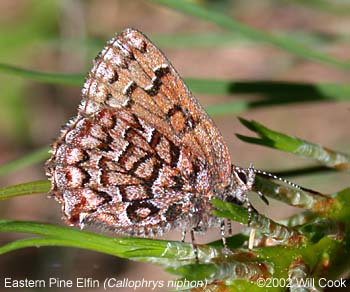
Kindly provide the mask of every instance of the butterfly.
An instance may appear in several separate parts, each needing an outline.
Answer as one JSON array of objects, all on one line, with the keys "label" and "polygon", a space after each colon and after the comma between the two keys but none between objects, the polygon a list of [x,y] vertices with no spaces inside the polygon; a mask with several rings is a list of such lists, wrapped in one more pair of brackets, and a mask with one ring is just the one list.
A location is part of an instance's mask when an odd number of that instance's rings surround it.
[{"label": "butterfly", "polygon": [[160,235],[174,228],[196,232],[205,232],[209,227],[222,226],[223,221],[212,215],[213,207],[210,201],[214,198],[251,206],[247,194],[252,189],[256,173],[252,167],[246,169],[231,165],[230,154],[222,136],[212,120],[186,86],[174,68],[161,51],[143,34],[135,29],[127,28],[109,41],[95,59],[93,67],[86,78],[77,115],[63,128],[59,137],[53,145],[51,151],[51,157],[46,164],[46,172],[51,182],[51,194],[61,204],[64,216],[68,224],[82,227],[88,223],[106,227],[124,235],[133,236],[149,236]]}]

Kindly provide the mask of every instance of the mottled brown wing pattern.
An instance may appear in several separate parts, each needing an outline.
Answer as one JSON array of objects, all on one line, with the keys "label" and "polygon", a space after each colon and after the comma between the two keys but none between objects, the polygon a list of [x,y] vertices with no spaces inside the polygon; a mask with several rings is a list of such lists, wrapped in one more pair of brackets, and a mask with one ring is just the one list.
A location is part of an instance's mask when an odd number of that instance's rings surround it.
[{"label": "mottled brown wing pattern", "polygon": [[51,193],[60,201],[67,221],[71,224],[82,225],[86,222],[98,223],[130,235],[144,235],[159,234],[173,227],[204,230],[216,220],[211,217],[210,199],[214,196],[219,196],[230,182],[230,157],[221,135],[211,120],[188,90],[175,70],[160,51],[141,33],[132,29],[127,29],[112,39],[98,56],[82,90],[83,99],[76,118],[69,123],[53,146],[51,159],[47,163],[47,173],[52,183]]},{"label": "mottled brown wing pattern", "polygon": [[83,101],[81,111],[88,113],[106,104],[114,109],[126,106],[139,117],[143,118],[148,124],[179,145],[187,145],[198,156],[205,158],[212,167],[213,176],[226,186],[230,173],[230,160],[229,153],[222,136],[211,120],[190,92],[166,57],[142,33],[132,29],[127,29],[111,40],[98,56],[83,89]]}]

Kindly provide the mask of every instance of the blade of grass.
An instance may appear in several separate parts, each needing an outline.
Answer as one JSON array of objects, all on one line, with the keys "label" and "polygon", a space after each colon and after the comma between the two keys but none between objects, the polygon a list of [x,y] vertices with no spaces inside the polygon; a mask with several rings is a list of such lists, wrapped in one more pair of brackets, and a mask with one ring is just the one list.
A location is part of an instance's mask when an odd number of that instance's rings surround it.
[{"label": "blade of grass", "polygon": [[249,121],[242,118],[239,118],[242,124],[257,134],[261,138],[255,138],[237,134],[235,135],[243,141],[285,151],[305,157],[314,159],[326,166],[338,169],[346,169],[350,168],[350,155],[338,152],[337,152],[317,144],[312,143],[296,137],[289,136],[279,132],[270,129],[255,121]]},{"label": "blade of grass", "polygon": [[49,157],[49,149],[48,147],[44,147],[26,155],[18,159],[10,161],[10,162],[0,165],[0,176],[7,175],[8,175],[22,168],[41,162],[45,160]]},{"label": "blade of grass", "polygon": [[47,179],[42,181],[37,181],[26,183],[16,185],[7,187],[0,188],[0,200],[8,199],[11,198],[24,195],[33,194],[37,194],[48,193],[50,189],[50,183]]},{"label": "blade of grass", "polygon": [[276,182],[270,179],[262,177],[257,175],[255,179],[253,190],[256,192],[261,192],[265,196],[285,203],[289,205],[313,211],[319,213],[327,213],[334,206],[335,202],[331,197],[318,193],[311,191],[305,191],[300,189],[294,188],[288,185]]},{"label": "blade of grass", "polygon": [[[13,251],[24,248],[33,247],[54,246],[58,246],[73,247],[82,248],[82,244],[79,242],[75,242],[71,240],[52,238],[27,238],[25,239],[17,240],[9,243],[2,246],[0,246],[0,255]],[[88,249],[94,250],[94,248],[88,247],[88,245],[83,246]]]},{"label": "blade of grass", "polygon": [[[279,241],[279,243],[286,243],[298,238],[299,241],[301,235],[295,230],[291,228],[284,226],[258,213],[253,212],[252,215],[250,228],[251,227],[258,230],[267,237],[272,238]],[[225,202],[214,198],[211,202],[217,209],[213,213],[214,215],[236,221],[246,224],[248,223],[248,213],[247,209],[237,205],[229,202]]]},{"label": "blade of grass", "polygon": [[268,106],[294,103],[309,102],[332,100],[343,101],[350,100],[350,86],[346,84],[298,83],[289,82],[261,81],[238,81],[220,80],[206,79],[186,78],[186,82],[193,92],[200,94],[226,95],[235,94],[257,94],[261,97],[255,100],[242,100],[220,104],[209,105],[205,108],[210,115],[222,115],[243,112],[252,108],[259,108]]},{"label": "blade of grass", "polygon": [[[31,238],[14,241],[0,247],[0,255],[9,252],[24,248],[33,247],[55,246],[68,247],[73,247],[82,249],[86,249],[111,255],[124,258],[142,257],[143,258],[147,256],[144,252],[140,253],[141,250],[147,250],[151,257],[160,257],[160,252],[164,250],[162,246],[158,249],[154,248],[154,245],[151,246],[143,243],[145,245],[132,243],[127,239],[116,239],[107,237],[98,239],[89,237],[90,240],[76,240],[61,238]],[[105,246],[97,246],[102,243]],[[150,258],[149,262],[153,262]],[[130,255],[133,254],[133,257]]]},{"label": "blade of grass", "polygon": [[268,33],[251,27],[235,20],[234,19],[216,11],[207,9],[205,7],[197,5],[185,0],[151,0],[154,2],[188,14],[216,24],[235,34],[239,33],[248,37],[256,41],[267,43],[287,51],[298,56],[337,67],[336,68],[350,70],[350,62],[332,57],[302,45],[286,36],[279,36]]},{"label": "blade of grass", "polygon": [[[266,98],[262,100],[249,102],[237,108],[256,107],[260,105],[275,104],[279,104],[289,102],[298,102],[324,100],[350,100],[350,85],[346,84],[318,83],[304,83],[277,81],[237,81],[190,78],[185,78],[186,82],[193,92],[198,93],[218,95],[241,94],[260,94],[265,96]],[[50,73],[25,69],[10,65],[0,63],[0,71],[9,74],[14,74],[17,76],[47,83],[80,86],[83,84],[84,74],[76,74]]]},{"label": "blade of grass", "polygon": [[[279,81],[241,81],[219,80],[209,79],[185,78],[186,82],[193,92],[207,94],[218,95],[241,94],[258,94],[263,95],[267,98],[262,102],[276,101],[276,103],[282,103],[287,99],[288,102],[313,101],[324,100],[350,100],[350,85],[343,83],[344,84],[324,83],[303,83]],[[259,101],[257,102],[252,102],[251,106],[258,105]]]},{"label": "blade of grass", "polygon": [[[35,234],[44,237],[44,239],[40,238],[28,239],[22,242],[11,243],[0,248],[0,253],[9,251],[24,247],[47,245],[57,245],[70,246],[88,249],[120,257],[127,258],[170,266],[176,266],[183,264],[194,262],[195,258],[192,245],[187,243],[152,239],[138,238],[116,238],[75,229],[73,228],[57,226],[49,224],[35,222],[4,220],[0,220],[0,232],[10,232]],[[199,245],[199,257],[206,260],[221,253],[221,248]]]},{"label": "blade of grass", "polygon": [[[138,250],[147,248],[154,256],[160,256],[164,251],[167,245],[167,242],[135,238],[114,238],[89,232],[73,229],[73,228],[57,226],[49,224],[33,222],[5,220],[0,220],[0,232],[5,232],[28,233],[65,241],[65,243],[68,243],[77,247],[92,249],[96,251],[122,257],[127,257],[126,252],[134,252],[134,255],[144,256],[144,254],[138,253]],[[27,246],[30,242],[28,238]]]},{"label": "blade of grass", "polygon": [[32,70],[24,69],[14,66],[2,63],[0,63],[0,71],[8,74],[12,74],[29,79],[46,83],[60,84],[74,86],[78,86],[83,84],[85,73],[84,75],[80,74],[46,73]]},{"label": "blade of grass", "polygon": [[206,112],[210,115],[213,116],[225,115],[230,114],[234,114],[241,113],[249,109],[249,102],[245,101],[233,101],[235,102],[230,102],[226,103],[211,105],[205,107]]}]

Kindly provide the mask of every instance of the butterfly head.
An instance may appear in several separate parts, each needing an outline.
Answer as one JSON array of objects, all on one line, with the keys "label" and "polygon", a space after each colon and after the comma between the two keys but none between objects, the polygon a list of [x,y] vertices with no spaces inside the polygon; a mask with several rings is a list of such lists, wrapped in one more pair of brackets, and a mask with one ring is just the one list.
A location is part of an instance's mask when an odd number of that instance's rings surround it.
[{"label": "butterfly head", "polygon": [[232,165],[231,174],[231,182],[227,188],[223,199],[228,202],[232,202],[241,205],[245,203],[248,199],[247,194],[252,190],[255,180],[256,173],[255,172],[253,166],[251,166],[248,168],[243,168],[236,166]]}]

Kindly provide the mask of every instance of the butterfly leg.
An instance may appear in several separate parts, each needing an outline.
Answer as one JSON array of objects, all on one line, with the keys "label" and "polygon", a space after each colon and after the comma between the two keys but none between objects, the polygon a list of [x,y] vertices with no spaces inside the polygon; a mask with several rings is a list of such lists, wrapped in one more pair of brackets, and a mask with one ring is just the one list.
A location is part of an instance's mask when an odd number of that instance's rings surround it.
[{"label": "butterfly leg", "polygon": [[198,250],[198,246],[195,241],[194,230],[195,229],[191,229],[191,240],[193,251],[194,249],[195,259],[196,263],[199,263]]},{"label": "butterfly leg", "polygon": [[252,213],[254,209],[248,197],[246,197],[246,203],[248,214],[248,227],[250,227],[252,219]]},{"label": "butterfly leg", "polygon": [[224,219],[221,222],[220,229],[221,233],[221,237],[223,245],[223,253],[226,257],[232,255],[232,251],[228,248],[227,244],[226,235],[225,237],[226,225],[229,222],[231,222]]},{"label": "butterfly leg", "polygon": [[227,243],[225,235],[225,220],[223,220],[225,219],[221,220],[220,230],[221,234],[221,237],[224,249],[227,249]]},{"label": "butterfly leg", "polygon": [[185,242],[186,232],[187,232],[186,229],[183,229],[182,234],[181,242]]},{"label": "butterfly leg", "polygon": [[228,229],[228,233],[231,237],[232,233],[233,235],[232,230],[232,221],[231,220],[227,220]]}]

